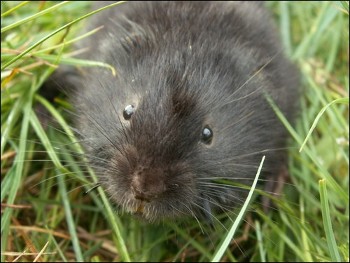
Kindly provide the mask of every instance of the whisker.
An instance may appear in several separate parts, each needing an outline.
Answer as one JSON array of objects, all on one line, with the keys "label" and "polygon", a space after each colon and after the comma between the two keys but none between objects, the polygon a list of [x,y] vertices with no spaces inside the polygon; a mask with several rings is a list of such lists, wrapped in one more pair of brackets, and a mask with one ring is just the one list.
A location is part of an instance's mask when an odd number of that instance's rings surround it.
[{"label": "whisker", "polygon": [[[267,66],[282,52],[280,51],[279,51],[273,56],[263,65],[251,76],[237,89],[236,89],[234,93],[227,98],[229,100],[236,95],[237,91],[238,92],[254,78]],[[218,107],[222,107],[233,102],[235,102],[239,100],[244,99],[250,96],[263,88],[263,86],[262,86],[248,94],[236,99],[226,102],[217,106],[214,110]]]},{"label": "whisker", "polygon": [[[205,207],[201,206],[203,205],[198,204],[195,202],[193,202],[192,205],[194,205],[200,209],[202,211],[204,211],[204,213],[208,214],[214,219],[226,230],[227,230],[226,228],[216,216],[212,213],[211,212],[211,211],[206,210]],[[197,199],[202,199],[202,200],[205,198],[198,196],[197,195]],[[209,202],[211,202],[210,199]]]},{"label": "whisker", "polygon": [[96,183],[93,187],[84,192],[84,195],[86,195],[90,192],[96,189],[102,185],[100,183]]}]

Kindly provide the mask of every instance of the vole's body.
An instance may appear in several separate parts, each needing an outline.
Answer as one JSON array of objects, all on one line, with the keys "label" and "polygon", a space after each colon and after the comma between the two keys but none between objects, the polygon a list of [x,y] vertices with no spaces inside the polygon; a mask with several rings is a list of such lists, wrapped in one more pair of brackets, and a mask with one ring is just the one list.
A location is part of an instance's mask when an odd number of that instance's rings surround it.
[{"label": "vole's body", "polygon": [[[111,64],[117,70],[117,76],[113,76],[110,70],[99,68],[83,68],[83,73],[76,77],[74,83],[78,95],[74,102],[77,113],[77,127],[84,140],[88,155],[101,183],[113,202],[132,212],[136,212],[148,220],[202,213],[207,214],[214,208],[228,208],[241,203],[246,191],[238,187],[220,184],[218,180],[225,179],[234,183],[251,185],[262,155],[267,155],[263,173],[267,180],[272,180],[284,164],[283,149],[286,145],[287,133],[264,96],[264,92],[271,97],[288,119],[292,119],[297,99],[297,80],[295,70],[282,54],[280,44],[266,10],[260,4],[244,2],[197,2],[143,3],[127,2],[97,14],[88,28],[91,29],[103,25],[103,29],[81,43],[80,47],[89,49],[82,57]],[[129,105],[134,105],[133,114],[125,115],[124,109]],[[210,131],[208,135],[203,134],[206,127]]]}]

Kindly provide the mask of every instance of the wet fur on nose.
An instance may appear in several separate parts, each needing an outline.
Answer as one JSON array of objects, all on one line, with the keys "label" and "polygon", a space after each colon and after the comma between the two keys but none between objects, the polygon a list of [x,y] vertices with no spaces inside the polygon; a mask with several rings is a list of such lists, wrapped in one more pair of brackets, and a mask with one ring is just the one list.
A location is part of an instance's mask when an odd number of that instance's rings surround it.
[{"label": "wet fur on nose", "polygon": [[166,186],[164,182],[165,176],[165,172],[163,169],[146,167],[140,166],[134,173],[131,183],[131,190],[135,198],[140,200],[149,202],[153,199],[157,198],[161,195],[166,191]]}]

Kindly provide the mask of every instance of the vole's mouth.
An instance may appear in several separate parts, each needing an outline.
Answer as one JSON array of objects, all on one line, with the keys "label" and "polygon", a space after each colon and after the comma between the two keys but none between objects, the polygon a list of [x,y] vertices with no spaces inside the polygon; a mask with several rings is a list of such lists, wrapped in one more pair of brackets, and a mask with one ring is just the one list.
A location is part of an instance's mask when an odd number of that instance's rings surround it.
[{"label": "vole's mouth", "polygon": [[136,206],[136,210],[133,212],[136,214],[142,214],[144,213],[144,209],[146,201],[142,201]]},{"label": "vole's mouth", "polygon": [[[126,210],[133,215],[141,219],[146,220],[152,222],[167,216],[167,213],[173,214],[173,212],[171,211],[167,211],[160,203],[156,202],[150,202],[143,200],[134,200],[134,201],[130,203]],[[161,214],[160,211],[164,211]]]},{"label": "vole's mouth", "polygon": [[158,210],[156,205],[153,205],[145,201],[140,201],[133,205],[134,206],[129,207],[128,211],[134,216],[140,219],[145,220],[152,222],[157,221],[155,220],[159,219],[159,215]]},{"label": "vole's mouth", "polygon": [[148,209],[149,211],[150,206],[151,206],[149,202],[144,200],[135,200],[137,201],[133,201],[132,204],[127,207],[127,209],[129,212],[130,213],[137,216],[144,217],[145,219]]}]

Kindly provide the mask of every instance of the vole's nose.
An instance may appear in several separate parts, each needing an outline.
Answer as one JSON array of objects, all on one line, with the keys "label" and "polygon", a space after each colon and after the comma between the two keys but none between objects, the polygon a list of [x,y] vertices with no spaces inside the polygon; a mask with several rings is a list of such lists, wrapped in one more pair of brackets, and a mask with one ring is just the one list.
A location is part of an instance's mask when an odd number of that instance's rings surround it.
[{"label": "vole's nose", "polygon": [[158,196],[165,192],[166,188],[164,181],[164,177],[165,177],[163,169],[156,169],[142,168],[135,172],[131,184],[131,190],[135,198],[144,201],[149,202],[153,199],[158,198]]},{"label": "vole's nose", "polygon": [[131,185],[131,189],[133,194],[135,198],[140,200],[143,201],[150,202],[150,200],[157,196],[153,193],[148,191],[149,192],[144,192],[133,185]]}]

